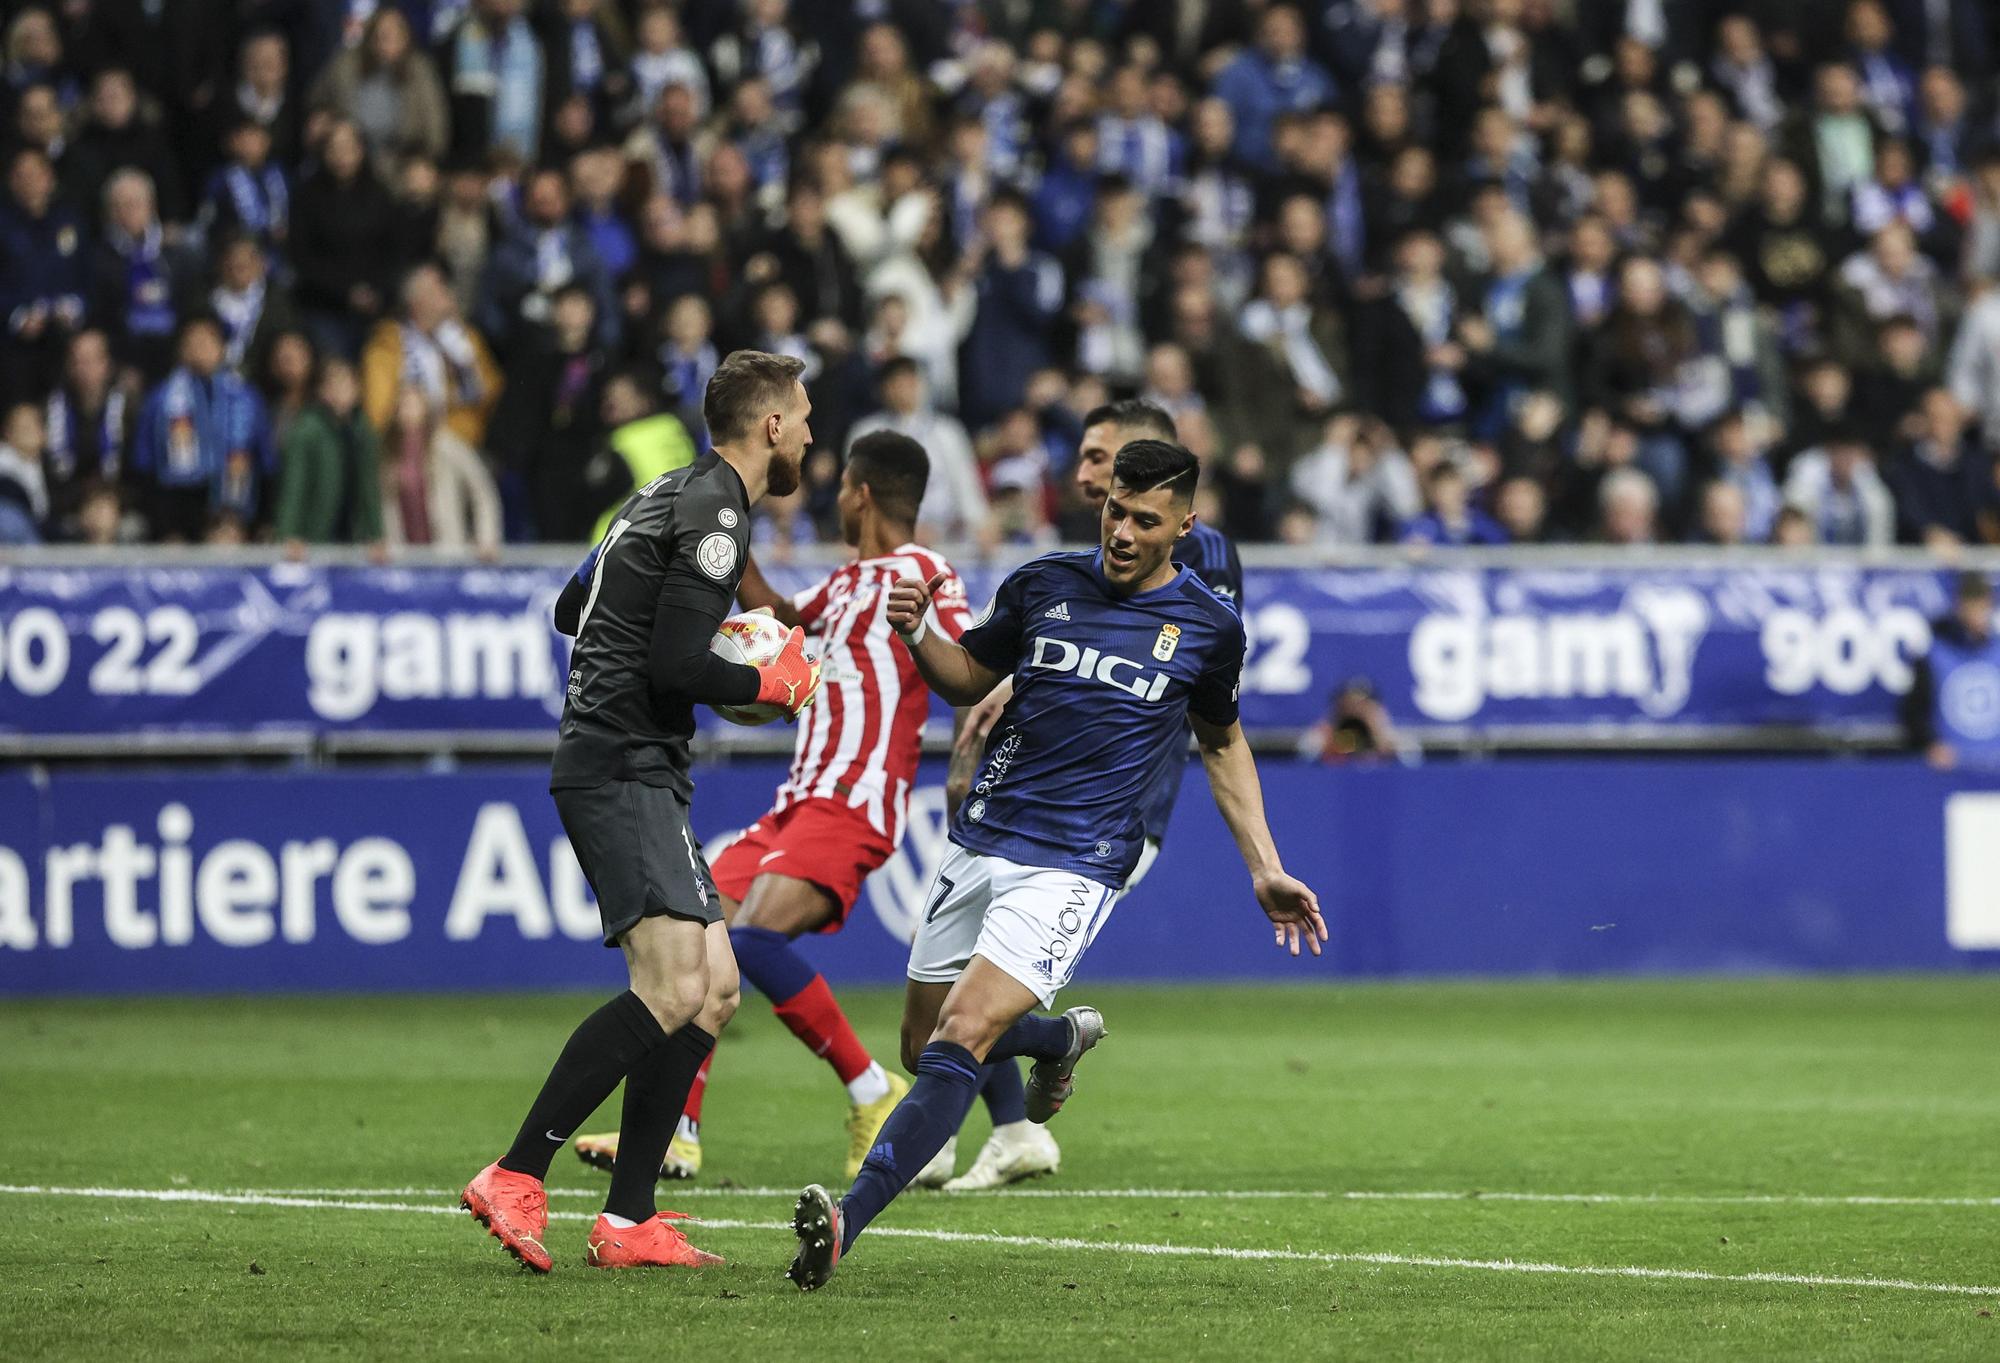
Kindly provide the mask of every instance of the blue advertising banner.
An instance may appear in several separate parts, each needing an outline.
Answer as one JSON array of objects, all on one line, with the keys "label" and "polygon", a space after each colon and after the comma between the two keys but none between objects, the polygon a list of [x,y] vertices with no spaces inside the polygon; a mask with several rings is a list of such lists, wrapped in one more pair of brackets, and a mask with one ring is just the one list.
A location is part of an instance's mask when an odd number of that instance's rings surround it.
[{"label": "blue advertising banner", "polygon": [[[1915,762],[1624,761],[1455,764],[1367,769],[1263,764],[1273,828],[1290,870],[1319,889],[1333,930],[1328,959],[1294,961],[1274,949],[1233,846],[1194,766],[1165,851],[1149,878],[1118,904],[1079,972],[1079,993],[1097,980],[1265,979],[1312,983],[1356,976],[1986,968],[2000,960],[2000,781],[1935,773]],[[592,896],[562,835],[539,768],[509,767],[475,773],[53,775],[46,784],[0,776],[0,994],[612,987],[623,978],[619,955],[602,947]],[[946,840],[935,765],[915,795],[910,837],[872,881],[845,931],[805,941],[803,949],[834,981],[895,984]],[[696,829],[710,845],[763,812],[783,771],[770,759],[702,768],[694,804]]]},{"label": "blue advertising banner", "polygon": [[[1372,679],[1395,721],[1417,732],[1540,737],[1704,733],[1781,725],[1837,737],[1881,736],[1950,595],[1940,570],[1817,565],[1789,567],[1454,567],[1407,565],[1251,569],[1243,602],[1252,645],[1243,681],[1243,718],[1250,729],[1301,730],[1321,716],[1330,690],[1353,675]],[[251,567],[0,567],[0,737],[40,736],[479,733],[546,738],[558,717],[568,644],[548,623],[563,576],[559,568],[332,567],[281,564]],[[965,573],[973,600],[990,598],[1001,570],[974,566]],[[817,572],[773,564],[768,573],[781,590],[804,589]]]}]

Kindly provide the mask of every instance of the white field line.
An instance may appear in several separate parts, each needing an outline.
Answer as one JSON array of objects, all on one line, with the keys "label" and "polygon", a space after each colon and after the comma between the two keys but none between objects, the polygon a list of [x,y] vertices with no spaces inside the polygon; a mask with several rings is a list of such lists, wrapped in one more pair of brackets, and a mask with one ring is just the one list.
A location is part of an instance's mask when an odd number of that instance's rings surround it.
[{"label": "white field line", "polygon": [[[949,1198],[1189,1200],[1307,1200],[1376,1202],[1485,1202],[1602,1205],[2000,1208],[2000,1197],[1893,1195],[1576,1193],[1491,1190],[1339,1190],[1114,1188],[1084,1189],[1010,1187],[982,1192],[950,1194]],[[226,1191],[290,1197],[457,1197],[457,1190],[408,1186],[387,1188],[241,1188]],[[767,1198],[796,1196],[798,1187],[686,1186],[666,1182],[662,1194],[670,1201],[703,1198]],[[549,1197],[602,1197],[602,1188],[548,1187]]]},{"label": "white field line", "polygon": [[[1608,1265],[1579,1265],[1517,1260],[1381,1253],[1200,1246],[886,1227],[877,1227],[870,1235],[945,1243],[978,1244],[1035,1249],[1067,1249],[1143,1256],[1445,1269],[1505,1273],[1739,1284],[1766,1284],[1829,1288],[1857,1288],[1976,1297],[2000,1297],[2000,1286],[1930,1282],[1903,1279],[1768,1272],[1720,1273],[1707,1270]],[[0,1184],[0,1195],[70,1197],[110,1200],[443,1215],[461,1214],[454,1205],[180,1189],[146,1189]],[[777,1231],[790,1230],[789,1222],[712,1219],[700,1223],[711,1229]],[[594,1220],[593,1213],[557,1211],[550,1218],[567,1221]]]}]

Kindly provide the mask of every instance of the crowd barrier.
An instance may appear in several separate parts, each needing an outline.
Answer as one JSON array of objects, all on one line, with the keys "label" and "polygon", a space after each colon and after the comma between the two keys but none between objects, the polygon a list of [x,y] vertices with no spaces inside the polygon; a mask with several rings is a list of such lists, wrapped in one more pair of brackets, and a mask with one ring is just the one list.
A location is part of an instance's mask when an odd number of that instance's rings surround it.
[{"label": "crowd barrier", "polygon": [[[1148,880],[1118,905],[1080,972],[1079,997],[1093,980],[1283,980],[1325,986],[1347,977],[1964,969],[2000,960],[2000,778],[1944,775],[1907,760],[1700,759],[1519,760],[1340,770],[1278,760],[1263,764],[1272,824],[1290,868],[1319,889],[1333,932],[1327,960],[1291,960],[1274,950],[1235,852],[1194,765],[1165,852]],[[0,775],[0,995],[609,987],[622,978],[618,954],[601,947],[593,901],[557,823],[542,767],[512,766],[463,772],[200,773]],[[941,771],[926,771],[904,848],[871,882],[848,930],[805,945],[833,980],[894,984],[943,847]],[[764,759],[699,769],[695,831],[712,842],[764,810],[783,767]]]}]

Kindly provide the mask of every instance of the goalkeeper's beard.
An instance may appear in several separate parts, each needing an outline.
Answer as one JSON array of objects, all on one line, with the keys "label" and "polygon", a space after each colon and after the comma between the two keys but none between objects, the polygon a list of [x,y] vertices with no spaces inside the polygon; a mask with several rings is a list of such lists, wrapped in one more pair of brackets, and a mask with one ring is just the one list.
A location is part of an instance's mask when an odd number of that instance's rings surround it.
[{"label": "goalkeeper's beard", "polygon": [[787,455],[774,449],[767,470],[766,495],[784,497],[796,492],[801,484],[801,456]]}]

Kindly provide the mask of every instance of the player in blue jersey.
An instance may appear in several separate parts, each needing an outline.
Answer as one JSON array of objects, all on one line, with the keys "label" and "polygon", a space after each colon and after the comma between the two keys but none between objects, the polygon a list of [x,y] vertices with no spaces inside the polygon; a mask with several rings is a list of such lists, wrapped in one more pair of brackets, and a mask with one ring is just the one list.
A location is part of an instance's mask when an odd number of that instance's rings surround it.
[{"label": "player in blue jersey", "polygon": [[1167,442],[1141,439],[1118,450],[1102,518],[1099,550],[1046,555],[1009,574],[984,617],[953,644],[923,625],[936,586],[907,579],[892,587],[886,612],[933,691],[952,705],[974,705],[1010,674],[1016,689],[951,830],[952,849],[937,874],[911,953],[903,1030],[904,1060],[917,1079],[881,1130],[853,1186],[838,1203],[818,1184],[804,1189],[793,1214],[800,1249],[787,1275],[806,1291],[823,1286],[857,1237],[958,1129],[974,1099],[985,1062],[1025,1055],[1036,1059],[1027,1087],[1028,1120],[1046,1123],[1071,1096],[1075,1066],[1106,1030],[1098,1010],[1080,1006],[1055,1017],[1038,1014],[1069,981],[1139,859],[1146,833],[1139,805],[1164,747],[1179,748],[1192,721],[1215,801],[1250,871],[1252,891],[1282,949],[1319,951],[1327,933],[1314,891],[1285,872],[1266,823],[1257,772],[1236,712],[1245,633],[1234,610],[1170,555],[1190,527],[1198,463],[1189,451]]},{"label": "player in blue jersey", "polygon": [[[993,1130],[966,1173],[952,1178],[956,1155],[955,1137],[916,1182],[954,1192],[986,1190],[1058,1170],[1061,1151],[1045,1127],[1026,1121],[1024,1092],[1016,1061],[990,1062],[982,1079],[982,1095],[993,1118]],[[1176,431],[1171,416],[1159,406],[1135,398],[1098,407],[1086,414],[1074,472],[1075,489],[1088,504],[1101,509],[1109,496],[1115,453],[1127,443],[1143,439],[1174,440]],[[1123,891],[1129,893],[1144,878],[1157,856],[1181,786],[1187,757],[1185,742],[1160,747],[1156,766],[1140,802],[1146,842]],[[1172,559],[1188,568],[1229,605],[1240,606],[1243,582],[1240,560],[1229,538],[1197,518],[1173,547]],[[1011,676],[968,712],[953,749],[948,786],[953,807],[964,802],[989,735],[1012,695]]]}]

